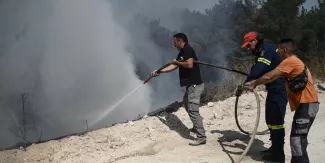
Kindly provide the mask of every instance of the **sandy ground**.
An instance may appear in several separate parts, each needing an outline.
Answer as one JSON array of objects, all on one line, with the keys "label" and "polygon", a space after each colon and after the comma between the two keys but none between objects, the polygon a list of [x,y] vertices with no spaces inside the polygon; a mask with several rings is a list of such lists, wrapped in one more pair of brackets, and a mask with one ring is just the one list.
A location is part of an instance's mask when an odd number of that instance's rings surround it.
[{"label": "sandy ground", "polygon": [[[234,110],[235,96],[224,101],[217,102],[212,106],[203,106],[200,111],[203,117],[208,140],[206,145],[194,147],[188,145],[189,141],[195,137],[186,130],[192,127],[192,125],[185,110],[181,108],[176,112],[153,117],[145,117],[141,120],[122,124],[118,124],[114,126],[94,131],[81,136],[73,136],[40,144],[32,145],[25,151],[19,149],[0,152],[0,163],[113,163],[133,163],[137,162],[142,163],[186,163],[232,163],[237,160],[245,148],[250,138],[238,131],[235,123]],[[324,152],[325,150],[325,113],[324,109],[325,97],[325,91],[318,90],[321,105],[320,110],[310,132],[308,150],[310,157],[311,163],[322,163],[325,158]],[[249,93],[241,96],[240,103],[240,121],[243,125],[245,129],[252,129],[256,114],[256,104],[253,94]],[[269,135],[257,135],[250,151],[241,163],[254,163],[263,162],[258,152],[270,146]],[[286,117],[286,140],[285,149],[287,163],[290,159],[289,134],[293,115],[288,106]],[[262,112],[259,130],[266,129],[264,118],[264,100],[266,96],[265,92],[260,91],[259,93],[262,100]]]}]

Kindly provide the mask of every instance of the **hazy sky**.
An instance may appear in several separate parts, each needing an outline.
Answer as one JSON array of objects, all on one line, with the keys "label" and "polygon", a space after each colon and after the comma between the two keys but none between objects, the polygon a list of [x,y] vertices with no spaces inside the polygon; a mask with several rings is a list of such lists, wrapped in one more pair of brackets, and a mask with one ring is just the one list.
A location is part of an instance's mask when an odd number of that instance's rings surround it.
[{"label": "hazy sky", "polygon": [[[219,0],[204,0],[204,3],[201,2],[203,1],[193,0],[188,0],[192,2],[187,4],[189,4],[188,8],[189,7],[191,9],[202,11],[204,11],[204,9],[209,8]],[[313,6],[317,4],[317,0],[306,0],[306,4],[305,2],[304,7],[306,7],[308,9]]]},{"label": "hazy sky", "polygon": [[317,0],[307,0],[304,6],[307,8],[309,8],[317,4]]}]

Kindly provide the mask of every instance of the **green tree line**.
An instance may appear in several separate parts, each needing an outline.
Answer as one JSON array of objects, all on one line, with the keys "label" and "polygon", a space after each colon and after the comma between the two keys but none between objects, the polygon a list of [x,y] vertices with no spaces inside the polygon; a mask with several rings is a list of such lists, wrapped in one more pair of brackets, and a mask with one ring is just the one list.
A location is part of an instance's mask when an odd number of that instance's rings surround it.
[{"label": "green tree line", "polygon": [[179,31],[171,31],[160,26],[159,20],[146,21],[151,31],[151,39],[159,46],[167,49],[172,48],[170,38],[173,33],[182,31],[187,34],[193,47],[195,48],[201,60],[212,62],[218,64],[227,62],[228,66],[233,66],[247,72],[250,68],[251,56],[239,48],[242,43],[244,34],[249,31],[257,31],[264,35],[267,41],[277,43],[281,38],[288,37],[295,39],[297,46],[297,55],[304,60],[312,71],[314,76],[320,79],[325,79],[325,20],[325,0],[318,0],[318,4],[307,10],[302,6],[305,0],[220,0],[219,3],[208,9],[203,13],[186,9],[180,11],[183,17]]}]

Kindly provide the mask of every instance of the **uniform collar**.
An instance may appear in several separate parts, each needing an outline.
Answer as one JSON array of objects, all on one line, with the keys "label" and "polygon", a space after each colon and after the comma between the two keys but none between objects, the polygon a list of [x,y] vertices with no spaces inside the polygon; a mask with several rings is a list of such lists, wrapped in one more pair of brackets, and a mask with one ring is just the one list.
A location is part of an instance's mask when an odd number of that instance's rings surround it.
[{"label": "uniform collar", "polygon": [[264,49],[265,43],[264,42],[260,44],[256,49],[261,50],[259,49]]},{"label": "uniform collar", "polygon": [[255,55],[256,56],[260,56],[261,51],[264,50],[264,46],[265,46],[264,42],[260,44],[255,48],[254,56]]}]

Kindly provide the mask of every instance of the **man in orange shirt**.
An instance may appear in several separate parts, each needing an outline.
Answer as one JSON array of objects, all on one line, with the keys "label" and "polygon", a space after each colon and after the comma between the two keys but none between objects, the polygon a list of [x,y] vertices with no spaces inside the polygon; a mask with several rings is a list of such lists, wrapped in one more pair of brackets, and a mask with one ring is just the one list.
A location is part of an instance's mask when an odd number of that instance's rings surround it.
[{"label": "man in orange shirt", "polygon": [[314,120],[319,109],[318,95],[315,90],[313,80],[311,74],[302,61],[293,53],[295,49],[294,41],[291,39],[284,39],[280,41],[278,47],[278,51],[281,58],[283,60],[277,68],[258,79],[244,84],[247,85],[252,89],[259,85],[263,84],[268,83],[282,76],[286,79],[286,91],[288,96],[288,100],[290,105],[291,111],[295,111],[293,119],[291,132],[290,137],[291,155],[292,153],[291,163],[309,163],[307,148],[308,143],[307,138],[310,128]]}]

